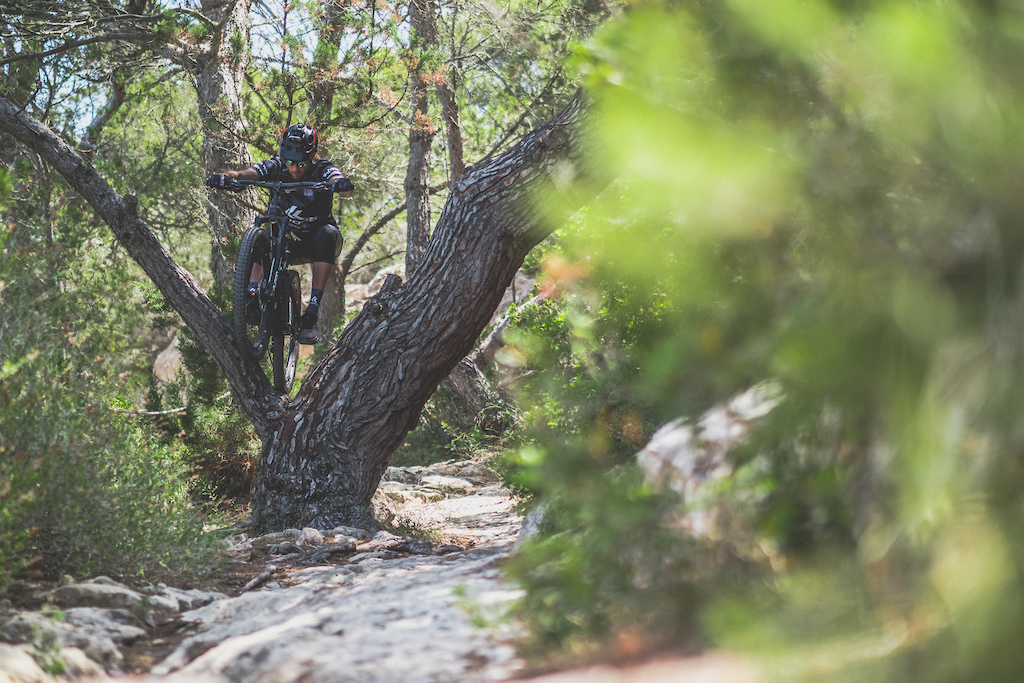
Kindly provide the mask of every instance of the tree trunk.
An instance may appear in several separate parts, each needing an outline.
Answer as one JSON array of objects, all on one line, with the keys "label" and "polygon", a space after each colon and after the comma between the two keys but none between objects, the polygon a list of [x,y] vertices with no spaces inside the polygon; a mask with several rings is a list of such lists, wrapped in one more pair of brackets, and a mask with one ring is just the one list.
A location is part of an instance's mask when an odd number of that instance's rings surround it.
[{"label": "tree trunk", "polygon": [[463,146],[459,109],[455,93],[456,68],[452,63],[448,68],[448,74],[445,81],[437,84],[435,89],[440,102],[446,128],[446,140],[449,162],[449,189],[453,189],[461,178],[465,170]]},{"label": "tree trunk", "polygon": [[[331,527],[342,524],[374,527],[370,501],[391,455],[417,422],[421,409],[438,385],[473,347],[527,253],[565,219],[540,202],[554,182],[582,169],[579,121],[585,109],[581,94],[561,114],[503,155],[470,168],[448,198],[420,265],[405,285],[393,275],[348,326],[338,341],[306,379],[293,401],[274,391],[259,367],[238,353],[229,324],[187,273],[170,258],[137,214],[133,197],[122,199],[76,151],[5,98],[0,98],[0,128],[47,161],[85,198],[185,320],[225,373],[234,396],[264,442],[253,500],[253,519],[258,529],[291,526]],[[582,202],[582,196],[565,196],[560,210],[572,211]]]},{"label": "tree trunk", "polygon": [[418,40],[416,54],[420,61],[411,69],[410,74],[413,113],[409,134],[409,160],[404,185],[406,200],[407,230],[406,245],[406,275],[410,278],[422,260],[429,237],[430,220],[429,193],[430,154],[436,128],[428,115],[429,102],[427,81],[423,72],[424,65],[422,59],[432,47],[437,47],[435,8],[430,0],[411,0],[410,5],[410,18]]},{"label": "tree trunk", "polygon": [[313,81],[310,94],[309,116],[313,126],[318,130],[324,130],[331,118],[335,87],[331,80],[338,67],[343,21],[346,9],[340,0],[326,0],[323,4],[322,22],[319,27],[317,48],[314,53],[313,66]]},{"label": "tree trunk", "polygon": [[[248,55],[245,51],[250,42],[249,0],[226,3],[221,0],[202,0],[203,14],[219,25],[217,31],[208,48],[193,61],[187,59],[183,65],[194,75],[198,102],[198,109],[204,135],[202,150],[203,168],[209,172],[248,167],[252,162],[244,133],[246,126],[242,113],[241,95]],[[255,214],[230,192],[210,193],[208,211],[212,232],[210,266],[214,279],[223,286],[230,287],[233,282],[233,255],[224,254],[223,246],[253,223]],[[236,33],[242,36],[243,51],[235,53],[231,42],[223,39]],[[226,10],[232,14],[224,16]]]}]

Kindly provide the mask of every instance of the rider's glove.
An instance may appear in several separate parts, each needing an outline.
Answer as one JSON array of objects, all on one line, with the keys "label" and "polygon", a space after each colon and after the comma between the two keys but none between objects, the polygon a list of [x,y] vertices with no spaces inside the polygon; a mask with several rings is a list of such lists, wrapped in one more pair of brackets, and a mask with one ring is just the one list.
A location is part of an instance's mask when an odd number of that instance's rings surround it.
[{"label": "rider's glove", "polygon": [[228,178],[225,174],[212,174],[206,181],[206,186],[213,188],[222,188],[226,186]]},{"label": "rider's glove", "polygon": [[344,193],[354,191],[354,185],[349,179],[342,177],[333,182],[333,191],[339,193]]}]

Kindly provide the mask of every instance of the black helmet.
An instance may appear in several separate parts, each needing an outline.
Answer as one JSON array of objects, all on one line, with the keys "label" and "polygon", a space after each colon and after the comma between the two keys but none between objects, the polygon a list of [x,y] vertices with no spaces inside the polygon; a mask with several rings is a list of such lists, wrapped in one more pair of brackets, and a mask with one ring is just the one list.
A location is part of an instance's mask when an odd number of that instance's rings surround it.
[{"label": "black helmet", "polygon": [[294,124],[287,129],[281,139],[279,149],[279,156],[285,161],[301,162],[310,160],[317,150],[317,134],[313,128],[304,124]]}]

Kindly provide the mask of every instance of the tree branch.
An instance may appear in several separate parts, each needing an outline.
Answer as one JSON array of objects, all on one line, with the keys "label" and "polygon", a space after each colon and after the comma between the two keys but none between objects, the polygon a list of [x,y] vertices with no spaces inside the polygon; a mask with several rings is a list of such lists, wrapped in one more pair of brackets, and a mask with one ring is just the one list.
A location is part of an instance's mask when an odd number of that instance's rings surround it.
[{"label": "tree branch", "polygon": [[0,60],[0,67],[10,63],[30,59],[36,59],[50,56],[86,45],[102,42],[111,42],[117,40],[122,40],[132,42],[141,42],[154,39],[153,33],[109,33],[98,36],[94,36],[66,42],[61,45],[42,52],[23,53]]},{"label": "tree branch", "polygon": [[364,230],[360,236],[346,254],[340,266],[340,271],[346,275],[349,273],[355,259],[370,238],[379,231],[390,221],[406,210],[406,206],[403,204],[394,207],[387,213],[370,226]]},{"label": "tree branch", "polygon": [[275,391],[258,365],[238,351],[231,327],[221,313],[200,288],[192,276],[173,260],[137,214],[137,199],[131,195],[121,198],[92,166],[47,127],[21,110],[4,97],[0,97],[0,128],[52,166],[76,192],[89,202],[100,218],[109,226],[117,240],[166,297],[221,368],[240,407],[261,438],[269,438],[283,409],[283,396]]}]

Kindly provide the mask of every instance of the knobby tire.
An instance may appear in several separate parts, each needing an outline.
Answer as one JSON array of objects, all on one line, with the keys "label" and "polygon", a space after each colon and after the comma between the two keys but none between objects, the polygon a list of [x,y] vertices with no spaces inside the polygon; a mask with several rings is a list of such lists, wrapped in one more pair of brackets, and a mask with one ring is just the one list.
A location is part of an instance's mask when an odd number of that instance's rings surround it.
[{"label": "knobby tire", "polygon": [[254,263],[260,263],[263,267],[263,281],[270,275],[270,239],[265,231],[256,227],[250,227],[243,237],[237,258],[234,288],[234,333],[239,350],[258,361],[266,354],[270,339],[270,328],[272,324],[273,302],[270,297],[258,296],[260,312],[260,323],[255,325],[246,322],[246,308],[250,273]]}]

